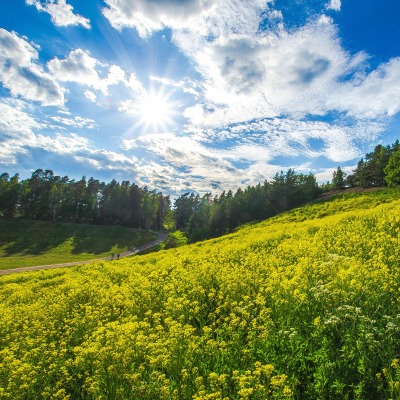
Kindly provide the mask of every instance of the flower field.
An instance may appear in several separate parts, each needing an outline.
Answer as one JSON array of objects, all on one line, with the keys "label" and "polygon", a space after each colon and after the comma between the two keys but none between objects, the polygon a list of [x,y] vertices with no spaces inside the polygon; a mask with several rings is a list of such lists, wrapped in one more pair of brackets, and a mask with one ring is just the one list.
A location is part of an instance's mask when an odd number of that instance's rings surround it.
[{"label": "flower field", "polygon": [[122,260],[61,269],[11,275],[0,277],[0,399],[221,399],[400,399],[400,190],[385,191],[348,196],[294,210],[261,223],[247,226],[233,234],[188,246]]}]

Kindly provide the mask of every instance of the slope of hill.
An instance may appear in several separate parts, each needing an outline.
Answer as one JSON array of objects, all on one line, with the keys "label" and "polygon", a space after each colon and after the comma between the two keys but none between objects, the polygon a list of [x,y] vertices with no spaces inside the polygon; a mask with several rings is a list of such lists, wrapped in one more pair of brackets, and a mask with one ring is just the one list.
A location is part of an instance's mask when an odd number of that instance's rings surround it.
[{"label": "slope of hill", "polygon": [[372,193],[347,195],[319,204],[309,205],[258,224],[244,227],[233,234],[193,245],[115,262],[0,277],[0,397],[8,399],[194,399],[400,399],[400,242],[400,190],[384,190]]},{"label": "slope of hill", "polygon": [[60,222],[55,223],[42,221],[35,221],[20,219],[0,219],[0,270],[29,266],[63,263],[101,258],[108,256],[112,253],[121,253],[127,250],[152,241],[155,237],[154,233],[143,231],[133,231],[129,229],[116,226],[101,226]]}]

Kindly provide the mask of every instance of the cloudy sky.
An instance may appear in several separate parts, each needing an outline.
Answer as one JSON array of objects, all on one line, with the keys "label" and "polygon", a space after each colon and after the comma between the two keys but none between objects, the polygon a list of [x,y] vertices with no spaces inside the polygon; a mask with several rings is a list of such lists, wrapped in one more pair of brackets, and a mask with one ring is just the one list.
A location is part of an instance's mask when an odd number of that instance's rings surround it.
[{"label": "cloudy sky", "polygon": [[349,172],[363,155],[378,144],[392,144],[400,135],[400,2],[396,0],[104,0],[89,1],[68,0],[2,0],[0,17],[0,172],[18,173],[25,179],[37,168],[51,169],[57,174],[79,179],[84,175],[102,180],[126,180],[174,195],[190,190],[217,193],[223,189],[236,189],[272,178],[276,172],[293,168],[298,172],[315,173],[320,183],[330,179],[337,165]]}]

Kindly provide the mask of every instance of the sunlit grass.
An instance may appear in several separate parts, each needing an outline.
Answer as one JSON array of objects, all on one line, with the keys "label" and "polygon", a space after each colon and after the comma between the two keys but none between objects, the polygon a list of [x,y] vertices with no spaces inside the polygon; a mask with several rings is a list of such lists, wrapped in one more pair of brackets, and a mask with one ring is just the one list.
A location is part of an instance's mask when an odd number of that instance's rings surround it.
[{"label": "sunlit grass", "polygon": [[133,231],[127,228],[119,227],[109,227],[59,222],[55,223],[41,221],[19,220],[10,220],[0,219],[0,269],[7,269],[26,266],[44,265],[96,259],[108,256],[112,253],[117,254],[151,241],[155,238],[154,234],[145,231],[141,232]]}]

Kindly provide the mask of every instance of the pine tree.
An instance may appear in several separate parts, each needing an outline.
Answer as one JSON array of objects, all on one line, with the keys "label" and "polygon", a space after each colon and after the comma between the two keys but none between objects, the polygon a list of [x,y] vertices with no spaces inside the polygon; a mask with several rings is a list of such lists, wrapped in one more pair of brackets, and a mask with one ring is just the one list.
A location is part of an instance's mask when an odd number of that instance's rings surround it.
[{"label": "pine tree", "polygon": [[346,174],[342,171],[341,167],[339,166],[336,171],[333,172],[332,185],[334,190],[335,189],[344,189],[345,187],[345,178]]}]

